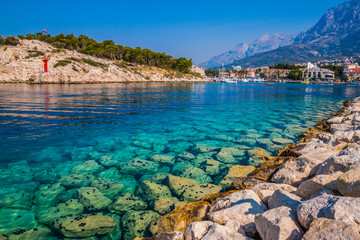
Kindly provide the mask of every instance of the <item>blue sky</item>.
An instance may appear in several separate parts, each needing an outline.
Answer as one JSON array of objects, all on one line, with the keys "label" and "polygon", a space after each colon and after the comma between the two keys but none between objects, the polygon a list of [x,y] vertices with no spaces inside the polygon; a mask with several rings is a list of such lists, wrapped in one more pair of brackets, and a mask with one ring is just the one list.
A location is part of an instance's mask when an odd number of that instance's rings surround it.
[{"label": "blue sky", "polygon": [[176,57],[184,56],[192,59],[196,63],[204,61],[215,55],[225,52],[242,42],[248,43],[253,41],[261,35],[278,33],[285,34],[295,34],[314,25],[328,9],[346,1],[344,0],[309,0],[293,1],[289,0],[215,1],[191,1],[187,0],[177,1],[114,1],[104,0],[100,1],[66,0],[59,1],[20,0],[16,1],[5,1],[1,3],[0,16],[0,34],[7,36],[39,31],[43,28],[47,29],[51,35],[72,33],[76,35],[85,34],[99,41],[111,39],[120,44],[132,47],[138,46],[161,52],[165,52]]}]

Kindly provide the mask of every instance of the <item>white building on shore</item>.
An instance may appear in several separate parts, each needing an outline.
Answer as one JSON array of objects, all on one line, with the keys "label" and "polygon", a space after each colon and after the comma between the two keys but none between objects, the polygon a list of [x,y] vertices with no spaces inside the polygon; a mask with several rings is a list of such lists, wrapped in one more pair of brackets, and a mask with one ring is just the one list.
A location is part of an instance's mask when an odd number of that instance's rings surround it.
[{"label": "white building on shore", "polygon": [[307,80],[314,79],[335,80],[335,73],[332,71],[328,69],[324,69],[319,67],[315,64],[313,64],[309,62],[306,67],[306,68],[302,70],[304,74],[304,78]]},{"label": "white building on shore", "polygon": [[202,68],[195,65],[194,64],[191,68],[191,71],[194,72],[201,74],[201,76],[205,76],[205,68]]}]

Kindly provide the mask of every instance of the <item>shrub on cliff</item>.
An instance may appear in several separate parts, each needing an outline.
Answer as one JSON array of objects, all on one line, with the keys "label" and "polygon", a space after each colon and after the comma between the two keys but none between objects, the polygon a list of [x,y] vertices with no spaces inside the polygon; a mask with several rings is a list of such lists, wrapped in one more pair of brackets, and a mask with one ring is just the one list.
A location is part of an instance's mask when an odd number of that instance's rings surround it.
[{"label": "shrub on cliff", "polygon": [[20,44],[20,43],[19,39],[13,36],[9,36],[7,37],[6,37],[4,41],[4,45],[8,45],[15,46],[19,44]]},{"label": "shrub on cliff", "polygon": [[2,46],[3,45],[5,40],[1,34],[0,36],[0,46]]},{"label": "shrub on cliff", "polygon": [[59,66],[63,67],[71,63],[71,61],[69,60],[59,60],[54,66],[54,68],[61,67]]}]

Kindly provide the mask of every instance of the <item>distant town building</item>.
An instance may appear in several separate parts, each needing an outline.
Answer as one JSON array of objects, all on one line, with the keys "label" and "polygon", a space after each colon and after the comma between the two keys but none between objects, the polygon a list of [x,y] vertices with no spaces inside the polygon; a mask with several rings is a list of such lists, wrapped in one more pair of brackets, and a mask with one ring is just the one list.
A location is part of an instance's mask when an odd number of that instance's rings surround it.
[{"label": "distant town building", "polygon": [[191,71],[194,72],[201,74],[201,76],[205,76],[205,68],[202,68],[195,65],[194,64],[191,68]]},{"label": "distant town building", "polygon": [[344,66],[344,73],[347,77],[349,81],[353,81],[358,80],[360,79],[360,66],[356,63],[345,63]]},{"label": "distant town building", "polygon": [[282,69],[269,69],[268,72],[268,77],[273,78],[284,78],[288,76],[291,71],[292,70]]},{"label": "distant town building", "polygon": [[304,78],[307,80],[314,79],[320,79],[331,80],[335,80],[335,73],[332,71],[328,69],[324,69],[319,67],[315,64],[313,64],[309,62],[306,67],[306,68],[302,70],[304,74]]}]

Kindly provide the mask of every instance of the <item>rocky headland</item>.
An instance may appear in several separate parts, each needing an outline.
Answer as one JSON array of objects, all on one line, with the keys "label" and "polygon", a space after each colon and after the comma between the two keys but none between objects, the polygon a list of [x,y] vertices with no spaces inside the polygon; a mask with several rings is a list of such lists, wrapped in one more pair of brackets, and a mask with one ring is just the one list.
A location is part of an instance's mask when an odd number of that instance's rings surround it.
[{"label": "rocky headland", "polygon": [[260,239],[264,240],[287,239],[321,240],[338,239],[360,239],[360,97],[353,100],[345,102],[343,109],[328,119],[322,121],[315,127],[302,134],[300,143],[290,145],[279,151],[276,157],[263,156],[267,159],[260,167],[253,171],[246,177],[236,178],[226,192],[206,195],[201,201],[183,204],[170,213],[160,218],[151,228],[152,234],[158,234],[146,240],[164,239],[173,240],[242,239]]},{"label": "rocky headland", "polygon": [[[13,46],[4,46],[0,47],[0,83],[98,83],[118,83],[141,82],[209,82],[209,79],[165,69],[143,65],[132,64],[122,61],[113,61],[95,57],[80,53],[74,50],[57,49],[46,43],[36,40],[19,40],[20,44]],[[48,72],[43,74],[44,66],[43,59],[47,55],[50,59],[48,62]]]}]

